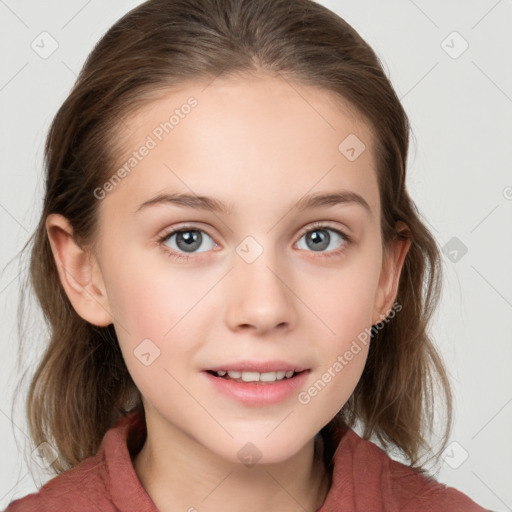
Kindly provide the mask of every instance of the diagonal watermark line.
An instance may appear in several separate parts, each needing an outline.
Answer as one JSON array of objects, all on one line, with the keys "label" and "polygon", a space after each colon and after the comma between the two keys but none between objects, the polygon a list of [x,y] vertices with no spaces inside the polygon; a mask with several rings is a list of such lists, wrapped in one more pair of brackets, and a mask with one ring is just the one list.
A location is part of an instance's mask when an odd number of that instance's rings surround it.
[{"label": "diagonal watermark line", "polygon": [[295,410],[296,409],[294,409],[288,413],[270,432],[264,437],[267,438],[284,422]]},{"label": "diagonal watermark line", "polygon": [[472,472],[474,475],[494,496],[506,506],[509,511],[511,511],[512,509],[509,505],[502,500],[483,480],[472,470]]},{"label": "diagonal watermark line", "polygon": [[91,1],[92,0],[88,0],[70,19],[60,28],[63,29],[79,14]]},{"label": "diagonal watermark line", "polygon": [[488,217],[500,206],[498,205],[482,219],[479,224],[478,224],[469,232],[472,233],[488,218]]},{"label": "diagonal watermark line", "polygon": [[18,278],[25,269],[23,269],[1,290],[0,291],[0,295]]},{"label": "diagonal watermark line", "polygon": [[28,232],[28,230],[12,215],[0,202],[0,207],[19,225],[27,234]]},{"label": "diagonal watermark line", "polygon": [[511,103],[512,101],[512,99],[497,85],[495,81],[486,74],[474,61],[471,61],[474,66],[494,85]]},{"label": "diagonal watermark line", "polygon": [[1,88],[0,86],[0,91],[1,91],[17,76],[29,63],[28,61],[9,79]]},{"label": "diagonal watermark line", "polygon": [[215,284],[211,286],[209,290],[187,311],[163,336],[167,336],[170,331],[189,313],[192,309],[196,307],[199,302],[220,282],[234,267],[231,267]]},{"label": "diagonal watermark line", "polygon": [[476,24],[471,27],[471,29],[473,29],[494,9],[502,0],[498,0],[498,2],[492,7],[478,20]]},{"label": "diagonal watermark line", "polygon": [[429,20],[436,28],[440,29],[439,28],[439,27],[423,10],[412,0],[408,0]]},{"label": "diagonal watermark line", "polygon": [[26,437],[30,440],[30,436],[21,428],[15,423],[13,419],[9,416],[0,408],[0,411],[12,424],[14,426]]},{"label": "diagonal watermark line", "polygon": [[14,11],[2,0],[0,0],[0,3],[4,5],[22,24],[28,29],[29,29],[29,27]]},{"label": "diagonal watermark line", "polygon": [[472,440],[483,431],[483,429],[487,427],[491,421],[493,421],[501,412],[512,400],[512,398],[511,398],[500,408],[496,414],[491,417],[489,421],[488,421],[475,433],[471,439]]},{"label": "diagonal watermark line", "polygon": [[170,375],[175,381],[175,382],[179,384],[182,389],[201,407],[226,433],[232,438],[234,438],[232,434],[206,409],[206,407],[201,404],[182,384],[165,368],[164,367],[164,371]]},{"label": "diagonal watermark line", "polygon": [[1,502],[18,486],[24,478],[26,478],[29,474],[29,472],[26,472],[24,476],[19,479],[18,480],[4,495],[0,497],[0,502]]},{"label": "diagonal watermark line", "polygon": [[336,334],[323,320],[306,305],[290,287],[275,273],[267,265],[266,267],[291,291],[294,295],[311,313],[316,316],[318,320],[320,320],[327,329],[335,336]]},{"label": "diagonal watermark line", "polygon": [[232,474],[232,471],[230,471],[226,476],[225,478],[221,480],[221,482],[214,487],[211,492],[207,494],[202,500],[203,503],[219,486]]},{"label": "diagonal watermark line", "polygon": [[299,505],[303,510],[307,512],[307,511],[297,499],[280,483],[270,472],[266,470],[266,472],[282,489]]},{"label": "diagonal watermark line", "polygon": [[62,64],[76,77],[79,76],[62,60],[61,59]]},{"label": "diagonal watermark line", "polygon": [[508,305],[512,307],[512,303],[510,303],[494,286],[477,270],[472,264],[471,266],[482,278]]},{"label": "diagonal watermark line", "polygon": [[439,61],[438,61],[410,88],[407,92],[400,97],[400,100],[402,100],[418,85],[425,79],[427,75],[431,73],[435,67],[439,64]]},{"label": "diagonal watermark line", "polygon": [[222,74],[227,67],[229,65],[227,65],[223,67],[221,71],[217,74],[215,76],[201,91],[202,94],[208,87],[210,87],[213,82],[222,75]]},{"label": "diagonal watermark line", "polygon": [[292,84],[292,83],[285,79],[283,75],[278,71],[279,76],[300,96],[323,120],[334,130],[335,130],[334,126],[331,125],[328,120],[323,117],[313,105],[305,98],[299,92]]}]

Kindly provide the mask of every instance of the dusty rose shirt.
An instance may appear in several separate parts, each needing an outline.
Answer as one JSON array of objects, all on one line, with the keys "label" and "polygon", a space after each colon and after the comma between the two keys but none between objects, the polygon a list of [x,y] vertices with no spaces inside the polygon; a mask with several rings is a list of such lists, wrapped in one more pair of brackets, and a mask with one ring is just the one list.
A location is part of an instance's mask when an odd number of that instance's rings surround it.
[{"label": "dusty rose shirt", "polygon": [[[408,467],[391,459],[374,444],[361,438],[351,429],[342,436],[335,453],[331,487],[324,503],[317,512],[478,512],[486,511],[464,494],[417,473]],[[158,512],[157,508],[141,484],[132,464],[133,450],[141,447],[145,434],[146,424],[134,410],[118,420],[116,424],[107,431],[96,455],[88,457],[77,466],[55,477],[40,488],[37,492],[11,502],[5,512],[89,512],[93,511],[110,512]]]}]

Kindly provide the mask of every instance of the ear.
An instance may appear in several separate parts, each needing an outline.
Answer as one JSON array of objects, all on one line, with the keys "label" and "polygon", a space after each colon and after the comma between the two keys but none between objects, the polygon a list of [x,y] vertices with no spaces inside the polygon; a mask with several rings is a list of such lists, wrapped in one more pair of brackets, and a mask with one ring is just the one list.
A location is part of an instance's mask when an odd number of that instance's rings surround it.
[{"label": "ear", "polygon": [[[375,301],[372,323],[373,325],[383,320],[388,314],[393,305],[397,294],[400,276],[404,261],[411,244],[411,238],[403,239],[397,238],[391,242],[387,251],[383,257],[383,263]],[[403,230],[408,231],[407,225],[402,222],[397,222],[396,231],[399,232]]]},{"label": "ear", "polygon": [[73,236],[73,230],[67,218],[59,214],[49,214],[46,220],[46,229],[61,283],[73,307],[79,316],[90,323],[97,326],[106,326],[112,323],[112,319],[101,271],[95,257],[92,253],[81,248],[76,242]]}]

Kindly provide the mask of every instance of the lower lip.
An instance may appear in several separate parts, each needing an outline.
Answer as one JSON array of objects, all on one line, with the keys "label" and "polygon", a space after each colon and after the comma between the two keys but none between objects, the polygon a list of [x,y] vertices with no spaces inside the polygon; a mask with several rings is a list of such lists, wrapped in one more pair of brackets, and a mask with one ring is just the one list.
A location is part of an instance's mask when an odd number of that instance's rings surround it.
[{"label": "lower lip", "polygon": [[246,405],[261,406],[276,404],[285,400],[298,393],[298,391],[305,382],[310,370],[306,370],[289,379],[285,378],[282,380],[270,383],[252,382],[245,383],[223,378],[217,377],[205,371],[202,372],[209,380],[216,389],[226,395]]}]

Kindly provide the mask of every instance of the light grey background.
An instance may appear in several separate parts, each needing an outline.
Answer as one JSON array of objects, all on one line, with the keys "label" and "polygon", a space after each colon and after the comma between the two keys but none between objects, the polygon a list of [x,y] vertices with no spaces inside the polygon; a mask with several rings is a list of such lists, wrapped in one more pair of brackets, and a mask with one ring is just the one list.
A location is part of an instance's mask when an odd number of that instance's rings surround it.
[{"label": "light grey background", "polygon": [[[324,4],[345,18],[379,54],[410,118],[415,137],[412,141],[407,182],[411,195],[442,246],[449,247],[444,257],[445,281],[443,297],[432,330],[451,374],[456,402],[452,440],[437,479],[464,492],[481,505],[496,511],[512,510],[512,378],[509,368],[512,361],[512,159],[512,4],[511,0],[452,1],[398,0],[382,2],[368,1],[322,0]],[[41,207],[43,143],[51,120],[68,93],[86,57],[102,34],[124,13],[142,2],[114,0],[26,1],[0,0],[0,30],[2,41],[0,56],[1,154],[0,219],[2,241],[0,253],[0,306],[2,313],[0,384],[3,390],[0,400],[0,509],[12,500],[34,491],[51,476],[41,470],[35,482],[24,461],[30,452],[22,408],[11,417],[12,392],[18,377],[14,367],[17,346],[16,309],[20,279],[17,262],[7,265],[33,231]],[[44,59],[30,47],[40,41],[44,30],[59,43],[57,50]],[[42,349],[43,326],[33,330],[34,364]],[[468,249],[465,255],[460,250],[462,244]],[[51,48],[48,38],[44,48]]]}]

